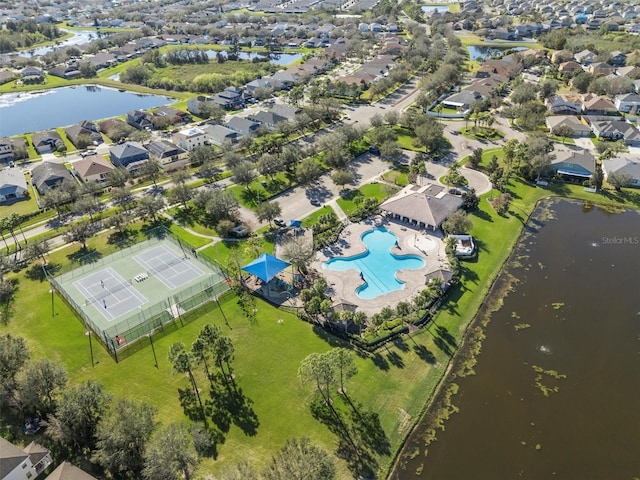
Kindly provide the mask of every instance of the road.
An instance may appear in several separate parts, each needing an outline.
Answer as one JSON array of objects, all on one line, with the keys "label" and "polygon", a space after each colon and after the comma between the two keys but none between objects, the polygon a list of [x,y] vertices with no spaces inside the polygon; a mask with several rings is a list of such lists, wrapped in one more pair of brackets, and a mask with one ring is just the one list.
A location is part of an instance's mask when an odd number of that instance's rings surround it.
[{"label": "road", "polygon": [[[330,174],[324,174],[312,185],[295,187],[272,198],[280,203],[282,210],[281,216],[286,220],[303,218],[325,205],[330,204],[342,220],[346,217],[335,202],[340,194],[339,188],[334,185],[330,178]],[[372,104],[350,106],[347,111],[348,117],[342,121],[346,124],[358,125],[365,129],[370,128],[370,118],[377,113],[382,115],[389,110],[396,110],[399,114],[414,103],[419,93],[417,85],[418,79],[414,78],[408,84],[382,100]],[[477,147],[486,148],[499,145],[504,142],[481,142],[450,134],[461,127],[461,122],[444,121],[445,133],[452,145],[451,155],[440,164],[431,164],[426,167],[434,182],[445,173],[450,163],[461,159]],[[379,180],[381,175],[390,169],[392,165],[376,156],[366,153],[350,163],[349,167],[355,176],[354,188]],[[479,194],[490,190],[490,184],[485,176],[479,172],[464,168],[460,171]],[[259,222],[254,211],[241,205],[240,213],[243,220],[254,230],[263,226],[266,222]],[[505,139],[514,138],[522,139],[524,135],[511,129],[505,119],[497,118],[496,122],[505,133]],[[43,156],[43,160],[61,163],[72,162],[82,157],[76,154],[60,157],[50,154]],[[25,236],[29,238],[39,235],[51,228],[49,222],[44,222],[24,232]],[[64,237],[60,234],[50,242],[53,247],[66,243]],[[109,146],[104,144],[93,148],[100,154],[108,154]],[[217,183],[223,188],[231,183],[230,178]],[[317,141],[319,137],[317,133],[303,141]],[[405,156],[410,158],[414,153],[405,151]],[[165,181],[165,186],[170,187],[170,183]]]}]

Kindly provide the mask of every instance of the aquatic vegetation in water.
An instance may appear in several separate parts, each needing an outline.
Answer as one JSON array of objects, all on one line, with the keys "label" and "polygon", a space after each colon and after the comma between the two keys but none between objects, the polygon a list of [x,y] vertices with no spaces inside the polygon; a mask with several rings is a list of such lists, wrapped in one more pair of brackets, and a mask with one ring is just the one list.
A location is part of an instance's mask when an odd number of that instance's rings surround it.
[{"label": "aquatic vegetation in water", "polygon": [[563,302],[556,302],[552,303],[553,310],[558,310],[564,307],[565,303]]},{"label": "aquatic vegetation in water", "polygon": [[520,317],[517,312],[512,312],[511,314],[511,318],[514,318],[519,319]]},{"label": "aquatic vegetation in water", "polygon": [[559,393],[559,386],[551,386],[545,385],[542,381],[545,375],[549,377],[553,378],[557,380],[566,379],[567,375],[561,374],[554,370],[546,370],[539,366],[533,365],[532,369],[539,374],[535,378],[534,382],[536,387],[542,392],[545,397],[549,397],[553,393]]},{"label": "aquatic vegetation in water", "polygon": [[532,326],[529,324],[525,323],[522,323],[514,325],[515,330],[518,331],[524,329],[529,328]]}]

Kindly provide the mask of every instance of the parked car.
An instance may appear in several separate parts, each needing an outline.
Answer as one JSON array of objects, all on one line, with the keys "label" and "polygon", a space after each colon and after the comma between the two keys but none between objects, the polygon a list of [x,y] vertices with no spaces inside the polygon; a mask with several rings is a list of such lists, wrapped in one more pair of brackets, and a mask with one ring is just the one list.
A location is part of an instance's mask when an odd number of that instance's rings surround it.
[{"label": "parked car", "polygon": [[286,223],[283,219],[278,217],[274,219],[274,223],[278,226],[282,228],[286,227]]},{"label": "parked car", "polygon": [[378,147],[374,146],[370,146],[369,149],[369,151],[371,154],[378,155],[380,154],[380,151]]}]

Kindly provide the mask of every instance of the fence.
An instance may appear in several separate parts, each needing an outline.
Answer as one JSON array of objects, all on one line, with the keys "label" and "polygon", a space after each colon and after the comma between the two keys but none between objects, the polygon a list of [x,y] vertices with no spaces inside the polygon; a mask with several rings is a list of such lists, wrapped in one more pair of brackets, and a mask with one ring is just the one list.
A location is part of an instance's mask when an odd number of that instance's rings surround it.
[{"label": "fence", "polygon": [[85,263],[75,269],[55,277],[48,277],[51,285],[67,303],[81,318],[86,326],[95,332],[96,336],[118,362],[118,350],[128,347],[157,330],[172,325],[176,328],[183,325],[183,317],[190,312],[207,303],[215,300],[230,289],[226,276],[220,269],[197,256],[197,261],[211,272],[207,277],[180,290],[172,291],[170,295],[126,317],[108,328],[102,328],[94,322],[84,308],[79,305],[60,282],[60,278],[64,277],[66,282],[98,269],[106,264],[112,263],[114,257],[121,259],[147,248],[164,240],[169,240],[182,249],[196,251],[190,244],[174,237],[167,229],[155,229],[147,232],[148,239],[106,257],[101,257],[92,262]]}]

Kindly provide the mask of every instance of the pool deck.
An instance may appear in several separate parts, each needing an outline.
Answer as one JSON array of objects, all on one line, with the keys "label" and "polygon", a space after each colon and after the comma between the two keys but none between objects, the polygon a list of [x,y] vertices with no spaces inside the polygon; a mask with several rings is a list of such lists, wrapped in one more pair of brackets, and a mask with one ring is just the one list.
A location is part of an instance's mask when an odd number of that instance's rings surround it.
[{"label": "pool deck", "polygon": [[[330,288],[329,293],[335,303],[344,301],[357,305],[359,310],[370,315],[379,312],[384,306],[393,307],[401,301],[409,301],[426,287],[425,276],[442,268],[448,268],[444,242],[441,232],[426,232],[382,216],[357,223],[349,224],[344,230],[336,243],[317,252],[311,266],[325,277]],[[397,255],[413,254],[425,259],[425,267],[415,270],[399,270],[396,277],[405,284],[403,289],[378,296],[372,299],[363,299],[357,296],[356,289],[364,283],[358,270],[336,271],[325,268],[322,264],[333,257],[348,257],[362,253],[367,249],[360,239],[363,233],[377,227],[383,227],[397,236],[399,247],[392,247],[391,252]]]}]

